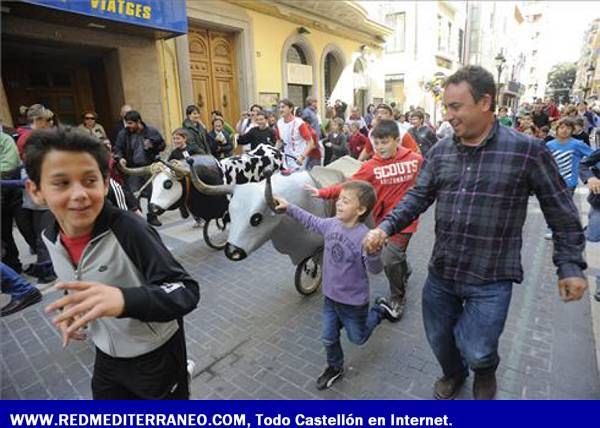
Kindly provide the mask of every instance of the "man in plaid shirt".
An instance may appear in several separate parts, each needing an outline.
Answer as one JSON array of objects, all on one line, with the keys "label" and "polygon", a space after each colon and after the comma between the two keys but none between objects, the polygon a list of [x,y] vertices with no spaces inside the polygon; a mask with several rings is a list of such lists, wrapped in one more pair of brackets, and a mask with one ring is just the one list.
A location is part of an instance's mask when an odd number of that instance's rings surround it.
[{"label": "man in plaid shirt", "polygon": [[455,396],[471,369],[476,373],[472,393],[476,399],[493,399],[496,392],[495,372],[499,362],[498,341],[504,327],[514,283],[520,283],[523,278],[520,256],[522,233],[530,192],[536,195],[547,222],[553,231],[554,249],[553,261],[558,270],[560,296],[565,301],[579,300],[588,286],[583,271],[587,267],[582,255],[585,241],[577,210],[550,152],[539,141],[499,124],[494,116],[496,88],[492,74],[478,66],[468,66],[459,70],[445,81],[444,104],[447,111],[444,119],[450,121],[456,136],[439,141],[428,153],[416,184],[386,218],[365,237],[364,245],[368,253],[380,249],[386,239],[409,224],[436,201],[435,226],[436,239],[422,298],[423,318],[428,341],[443,370],[443,376],[434,384],[434,396],[439,399],[449,399]]}]

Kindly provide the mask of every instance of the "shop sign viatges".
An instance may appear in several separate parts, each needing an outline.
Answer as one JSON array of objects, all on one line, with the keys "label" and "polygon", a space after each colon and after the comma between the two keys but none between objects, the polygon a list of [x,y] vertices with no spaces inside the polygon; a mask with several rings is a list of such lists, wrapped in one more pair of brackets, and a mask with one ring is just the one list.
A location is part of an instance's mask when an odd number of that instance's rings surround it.
[{"label": "shop sign viatges", "polygon": [[21,0],[24,2],[63,11],[104,19],[161,30],[178,34],[187,34],[186,0],[57,0]]},{"label": "shop sign viatges", "polygon": [[312,72],[312,66],[308,65],[292,63],[287,63],[287,78],[288,84],[313,85]]}]

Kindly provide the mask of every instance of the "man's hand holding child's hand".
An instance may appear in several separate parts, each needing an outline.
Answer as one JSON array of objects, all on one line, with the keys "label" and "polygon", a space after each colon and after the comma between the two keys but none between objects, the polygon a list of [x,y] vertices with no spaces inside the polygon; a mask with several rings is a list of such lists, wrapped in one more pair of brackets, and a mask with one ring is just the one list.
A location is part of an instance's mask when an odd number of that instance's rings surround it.
[{"label": "man's hand holding child's hand", "polygon": [[46,312],[50,313],[57,310],[62,312],[53,319],[54,324],[61,330],[63,338],[63,346],[67,345],[70,339],[81,340],[85,337],[80,329],[84,327],[91,321],[104,317],[118,317],[124,312],[124,299],[120,288],[89,281],[74,281],[72,282],[60,282],[54,287],[58,290],[67,290],[71,292],[46,307]]},{"label": "man's hand holding child's hand", "polygon": [[365,250],[368,254],[374,254],[380,251],[383,247],[388,236],[382,229],[376,228],[368,232],[363,240],[363,246]]}]

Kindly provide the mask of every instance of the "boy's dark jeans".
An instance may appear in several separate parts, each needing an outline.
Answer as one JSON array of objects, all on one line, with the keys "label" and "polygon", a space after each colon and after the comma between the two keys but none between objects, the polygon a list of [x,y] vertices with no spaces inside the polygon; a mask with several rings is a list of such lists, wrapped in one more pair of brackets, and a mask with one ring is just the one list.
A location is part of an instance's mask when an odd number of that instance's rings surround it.
[{"label": "boy's dark jeans", "polygon": [[391,300],[402,301],[405,295],[408,279],[411,273],[411,269],[407,259],[406,250],[407,246],[412,234],[400,234],[389,240],[382,250],[382,261],[384,265],[384,271],[389,283]]},{"label": "boy's dark jeans", "polygon": [[330,367],[343,368],[344,358],[343,351],[340,342],[340,330],[345,327],[349,341],[355,344],[360,345],[364,344],[368,339],[377,325],[382,321],[382,313],[375,307],[369,308],[369,304],[358,306],[339,303],[332,300],[327,297],[324,297],[322,328],[322,340],[325,346],[327,357],[327,362]]},{"label": "boy's dark jeans", "polygon": [[504,327],[512,294],[512,282],[504,281],[477,285],[460,283],[443,279],[430,272],[422,291],[422,304],[423,318],[427,339],[442,369],[445,376],[452,376],[462,372],[467,376],[469,367],[476,372],[494,371],[499,364],[498,341]]}]

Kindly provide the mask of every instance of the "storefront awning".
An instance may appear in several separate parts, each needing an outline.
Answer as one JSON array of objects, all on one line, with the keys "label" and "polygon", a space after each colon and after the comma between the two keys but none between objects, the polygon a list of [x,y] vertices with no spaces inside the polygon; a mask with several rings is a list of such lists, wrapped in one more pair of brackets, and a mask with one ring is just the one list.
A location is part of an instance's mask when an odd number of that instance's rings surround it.
[{"label": "storefront awning", "polygon": [[94,28],[109,28],[121,32],[150,35],[156,38],[168,38],[187,33],[186,0],[44,0],[23,0],[19,3],[10,3],[9,7],[18,13],[22,7],[28,8],[28,18],[34,18],[38,13],[51,20],[59,20],[63,23],[68,22],[77,25],[83,25]]}]

